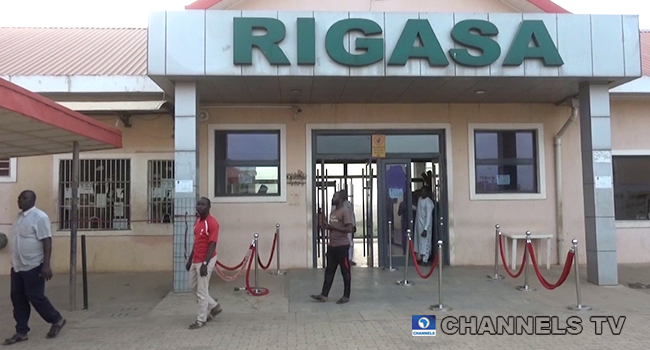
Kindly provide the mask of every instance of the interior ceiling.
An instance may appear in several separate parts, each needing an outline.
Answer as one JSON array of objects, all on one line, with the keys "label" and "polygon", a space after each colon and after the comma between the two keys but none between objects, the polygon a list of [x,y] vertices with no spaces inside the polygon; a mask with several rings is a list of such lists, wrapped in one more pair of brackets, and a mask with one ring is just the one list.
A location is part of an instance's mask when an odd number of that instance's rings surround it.
[{"label": "interior ceiling", "polygon": [[198,86],[200,102],[204,104],[273,103],[308,104],[329,103],[521,103],[556,103],[577,94],[580,82],[585,82],[584,78],[560,78],[556,77],[540,78],[513,78],[437,77],[433,78],[403,77],[301,77],[294,76],[252,77],[232,76],[234,77],[212,77],[201,79]]},{"label": "interior ceiling", "polygon": [[0,107],[0,158],[20,157],[64,153],[71,153],[73,149],[73,142],[77,141],[79,144],[80,151],[87,151],[114,148],[113,146],[73,133],[58,128]]}]

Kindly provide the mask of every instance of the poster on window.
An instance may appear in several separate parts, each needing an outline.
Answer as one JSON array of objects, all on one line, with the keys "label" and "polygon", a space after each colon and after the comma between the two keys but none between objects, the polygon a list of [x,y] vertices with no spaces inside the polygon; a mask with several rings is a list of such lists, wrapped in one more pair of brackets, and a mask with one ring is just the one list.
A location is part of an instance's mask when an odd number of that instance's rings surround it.
[{"label": "poster on window", "polygon": [[510,179],[510,175],[506,174],[499,174],[497,177],[497,185],[502,186],[506,186],[511,184]]},{"label": "poster on window", "polygon": [[94,194],[94,188],[93,183],[85,182],[79,184],[78,191],[79,194]]},{"label": "poster on window", "polygon": [[402,199],[403,197],[403,189],[401,188],[390,188],[389,191],[389,197],[392,199]]}]

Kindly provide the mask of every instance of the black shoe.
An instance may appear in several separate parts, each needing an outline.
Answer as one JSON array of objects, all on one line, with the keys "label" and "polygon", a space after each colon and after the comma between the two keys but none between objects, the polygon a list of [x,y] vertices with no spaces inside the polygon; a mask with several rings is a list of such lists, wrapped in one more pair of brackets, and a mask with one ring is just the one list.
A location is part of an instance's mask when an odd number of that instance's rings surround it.
[{"label": "black shoe", "polygon": [[28,340],[28,338],[27,334],[23,334],[17,333],[10,338],[6,339],[3,343],[3,345],[11,345],[20,342]]},{"label": "black shoe", "polygon": [[343,297],[339,299],[336,303],[337,304],[343,304],[349,302],[349,298],[347,297]]},{"label": "black shoe", "polygon": [[311,299],[312,298],[319,301],[324,302],[326,302],[328,298],[322,295],[311,295]]},{"label": "black shoe", "polygon": [[207,322],[209,322],[211,321],[218,315],[222,312],[222,309],[220,305],[218,303],[214,308],[213,307],[207,317]]},{"label": "black shoe", "polygon": [[354,261],[350,261],[350,265],[352,266],[356,266],[358,264]]},{"label": "black shoe", "polygon": [[61,320],[56,323],[52,324],[50,331],[48,332],[46,337],[49,338],[54,338],[56,337],[67,322],[63,317]]}]

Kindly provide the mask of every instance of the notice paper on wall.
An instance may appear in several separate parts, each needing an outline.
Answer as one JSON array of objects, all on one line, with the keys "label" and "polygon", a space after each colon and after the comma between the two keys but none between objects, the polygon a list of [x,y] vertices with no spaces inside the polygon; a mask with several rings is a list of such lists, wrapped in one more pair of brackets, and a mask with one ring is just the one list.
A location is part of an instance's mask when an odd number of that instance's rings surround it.
[{"label": "notice paper on wall", "polygon": [[612,177],[610,176],[596,176],[595,179],[595,186],[596,188],[607,189],[612,188]]},{"label": "notice paper on wall", "polygon": [[178,193],[189,193],[193,192],[193,180],[176,180],[175,185],[175,191]]}]

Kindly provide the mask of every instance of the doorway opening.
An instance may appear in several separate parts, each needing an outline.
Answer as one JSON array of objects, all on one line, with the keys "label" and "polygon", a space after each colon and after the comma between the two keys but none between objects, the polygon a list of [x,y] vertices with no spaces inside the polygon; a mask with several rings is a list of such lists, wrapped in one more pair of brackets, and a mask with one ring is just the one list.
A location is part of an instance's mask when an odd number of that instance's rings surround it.
[{"label": "doorway opening", "polygon": [[[444,152],[444,130],[420,131],[367,130],[341,131],[314,131],[312,148],[313,156],[313,216],[313,267],[321,268],[325,266],[328,240],[328,232],[320,227],[328,220],[332,209],[331,198],[336,191],[345,190],[354,211],[356,230],[352,244],[353,258],[358,267],[384,267],[389,265],[389,248],[392,255],[393,266],[403,266],[407,243],[406,234],[408,228],[414,238],[417,218],[417,205],[422,187],[426,185],[432,189],[431,198],[435,204],[431,217],[431,233],[425,238],[431,240],[431,262],[437,252],[437,240],[443,240],[444,248],[443,263],[449,264],[447,192],[445,177],[446,167]],[[373,156],[372,139],[378,135],[385,140],[385,152]]]}]

